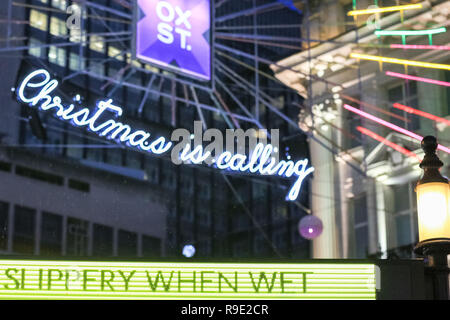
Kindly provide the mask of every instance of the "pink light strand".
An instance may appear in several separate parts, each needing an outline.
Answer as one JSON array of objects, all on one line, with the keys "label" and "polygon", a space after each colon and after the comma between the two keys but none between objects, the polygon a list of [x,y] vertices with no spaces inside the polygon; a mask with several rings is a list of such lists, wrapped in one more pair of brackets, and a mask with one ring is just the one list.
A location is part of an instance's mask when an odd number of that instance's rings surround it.
[{"label": "pink light strand", "polygon": [[[423,139],[423,137],[412,132],[395,125],[391,123],[374,116],[358,109],[346,104],[344,104],[344,108],[350,111],[368,119],[378,123],[391,129],[398,132],[408,136],[421,142]],[[450,148],[440,145],[438,145],[438,149],[450,154]]]},{"label": "pink light strand", "polygon": [[356,129],[362,133],[376,140],[397,151],[402,153],[407,156],[417,159],[421,161],[420,157],[418,155],[411,151],[382,137],[368,129],[363,127],[358,126]]},{"label": "pink light strand", "polygon": [[448,82],[442,81],[426,78],[420,77],[404,74],[388,71],[386,71],[386,75],[394,77],[401,78],[406,80],[410,80],[423,82],[428,83],[435,84],[437,85],[450,87],[450,83]]},{"label": "pink light strand", "polygon": [[450,50],[450,46],[430,45],[416,45],[398,44],[392,44],[391,43],[390,48],[397,49],[413,49],[432,50]]},{"label": "pink light strand", "polygon": [[411,107],[403,105],[398,103],[393,103],[393,107],[404,111],[410,113],[418,115],[432,120],[435,121],[443,123],[447,125],[450,125],[450,120],[445,119],[423,111],[415,109]]}]

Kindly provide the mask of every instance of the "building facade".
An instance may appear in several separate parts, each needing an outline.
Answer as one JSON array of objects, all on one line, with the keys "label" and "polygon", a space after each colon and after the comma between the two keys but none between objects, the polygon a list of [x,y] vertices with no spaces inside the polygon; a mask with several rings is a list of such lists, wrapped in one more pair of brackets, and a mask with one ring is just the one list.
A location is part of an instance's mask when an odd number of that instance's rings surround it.
[{"label": "building facade", "polygon": [[[193,132],[194,121],[199,119],[196,110],[173,98],[186,94],[182,88],[168,81],[155,81],[143,106],[141,102],[152,73],[167,74],[167,72],[132,59],[130,37],[107,36],[131,30],[130,24],[111,12],[122,12],[127,9],[119,1],[101,0],[84,12],[82,22],[83,32],[67,28],[67,7],[74,3],[64,0],[28,0],[21,4],[2,4],[2,15],[12,17],[16,23],[2,26],[1,32],[11,37],[5,48],[15,45],[24,48],[6,53],[1,59],[2,73],[11,75],[1,81],[2,108],[0,162],[1,252],[7,254],[23,254],[77,256],[104,256],[179,257],[185,244],[192,244],[197,248],[196,257],[309,257],[309,243],[298,234],[297,222],[306,212],[301,208],[308,205],[308,196],[303,196],[300,206],[285,201],[284,183],[267,178],[228,177],[207,168],[174,165],[169,159],[153,157],[105,141],[92,134],[72,127],[51,116],[39,114],[17,102],[13,92],[18,82],[32,69],[45,68],[60,80],[64,97],[84,106],[94,106],[97,100],[108,97],[124,108],[124,121],[166,136],[176,128],[185,128]],[[279,109],[294,113],[292,103],[301,99],[292,91],[280,86],[273,89],[278,90]],[[281,135],[290,138],[292,131],[267,113],[259,115],[266,128],[281,128]],[[227,124],[217,113],[209,112],[204,115],[208,127],[226,130]],[[305,138],[296,136],[283,141],[284,146],[296,145],[299,156],[306,151]],[[269,49],[271,56],[278,59],[286,52]],[[299,19],[286,9],[287,13],[277,19]],[[261,89],[270,85],[263,79],[257,79]],[[251,82],[256,80],[250,73],[242,75]],[[274,23],[266,16],[260,23]],[[134,69],[147,70],[148,74],[136,73]],[[225,6],[220,10],[237,10],[232,6]],[[242,94],[242,101],[249,98]]]},{"label": "building facade", "polygon": [[[420,9],[398,11],[367,15],[349,16],[348,11],[375,8],[372,1],[352,1],[309,1],[309,19],[305,18],[303,30],[304,50],[285,59],[272,66],[278,78],[304,96],[306,108],[299,116],[299,125],[305,130],[313,133],[319,141],[310,141],[311,158],[316,170],[312,183],[312,211],[324,222],[324,234],[314,241],[313,256],[317,258],[411,257],[414,245],[418,242],[415,184],[422,172],[418,165],[423,156],[419,141],[344,108],[346,104],[421,136],[434,135],[442,145],[448,146],[450,142],[450,127],[441,119],[450,119],[450,91],[448,86],[390,76],[386,71],[449,82],[450,76],[448,69],[411,66],[352,58],[351,53],[449,65],[450,57],[447,50],[427,47],[421,49],[419,45],[449,46],[448,32],[433,35],[432,39],[425,35],[406,36],[405,43],[412,46],[408,48],[391,44],[403,44],[401,35],[378,36],[374,34],[376,30],[425,30],[449,27],[450,1],[410,1],[422,5]],[[406,106],[440,117],[438,121],[396,108],[394,104]],[[444,176],[449,174],[450,158],[447,152],[439,151],[439,156],[445,164],[441,172]],[[397,1],[377,1],[380,8],[399,5]]]}]

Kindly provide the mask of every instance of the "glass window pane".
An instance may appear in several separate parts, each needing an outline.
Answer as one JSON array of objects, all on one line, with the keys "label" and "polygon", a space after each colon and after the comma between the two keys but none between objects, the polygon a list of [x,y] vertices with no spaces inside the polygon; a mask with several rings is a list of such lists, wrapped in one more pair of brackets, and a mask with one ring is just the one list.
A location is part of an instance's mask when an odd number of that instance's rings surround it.
[{"label": "glass window pane", "polygon": [[392,187],[394,193],[395,209],[395,213],[399,213],[406,210],[410,209],[409,194],[409,187],[408,183],[403,185],[396,185]]},{"label": "glass window pane", "polygon": [[0,202],[0,250],[7,250],[8,242],[8,213],[9,207],[8,203]]},{"label": "glass window pane", "polygon": [[55,36],[63,36],[67,35],[67,28],[66,21],[64,21],[56,17],[53,17],[52,15],[50,22],[50,33]]},{"label": "glass window pane", "polygon": [[34,252],[35,218],[35,210],[28,208],[17,206],[15,206],[14,223],[13,248],[14,253],[33,254]]},{"label": "glass window pane", "polygon": [[47,31],[47,15],[39,11],[32,9],[30,12],[30,25],[35,28],[45,31]]},{"label": "glass window pane", "polygon": [[411,222],[410,215],[405,214],[407,215],[400,215],[395,218],[396,223],[397,239],[397,246],[401,246],[408,245],[412,243],[411,236],[411,231],[410,224]]},{"label": "glass window pane", "polygon": [[160,257],[161,255],[161,240],[157,238],[149,236],[142,236],[142,255],[145,257]]},{"label": "glass window pane", "polygon": [[357,224],[363,223],[367,223],[367,205],[366,198],[365,194],[354,199],[354,223]]},{"label": "glass window pane", "polygon": [[355,229],[355,242],[356,246],[355,251],[355,258],[366,258],[368,253],[368,227],[367,225],[365,226],[359,227]]},{"label": "glass window pane", "polygon": [[57,256],[61,255],[62,245],[62,217],[51,213],[44,212],[42,213],[41,230],[41,235],[40,254],[44,256]]},{"label": "glass window pane", "polygon": [[44,43],[34,38],[30,38],[29,47],[29,52],[28,50],[29,55],[36,56],[34,57],[42,58],[44,55],[44,51],[46,50],[40,47],[44,44]]},{"label": "glass window pane", "polygon": [[118,235],[119,239],[118,244],[118,255],[121,256],[126,256],[130,257],[137,256],[137,234],[135,233],[119,230]]},{"label": "glass window pane", "polygon": [[113,256],[113,229],[104,225],[94,224],[93,229],[93,256]]},{"label": "glass window pane", "polygon": [[68,218],[67,223],[67,243],[66,254],[69,256],[87,256],[88,242],[88,222],[86,221],[74,218]]}]

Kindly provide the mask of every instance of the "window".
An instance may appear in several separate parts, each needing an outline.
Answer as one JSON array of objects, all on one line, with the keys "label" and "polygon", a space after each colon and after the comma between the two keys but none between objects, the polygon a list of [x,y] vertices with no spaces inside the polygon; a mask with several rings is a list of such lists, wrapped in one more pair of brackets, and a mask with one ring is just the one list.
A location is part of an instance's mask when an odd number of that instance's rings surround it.
[{"label": "window", "polygon": [[61,255],[62,251],[62,217],[51,213],[44,212],[42,213],[41,230],[41,235],[40,254],[44,256],[57,256]]},{"label": "window", "polygon": [[52,0],[52,6],[61,10],[66,11],[67,7],[67,1],[65,0]]},{"label": "window", "polygon": [[69,256],[87,256],[88,242],[88,222],[86,221],[74,218],[67,218],[67,239],[66,254]]},{"label": "window", "polygon": [[61,186],[64,184],[64,178],[60,176],[40,171],[20,166],[16,166],[15,171],[17,175],[49,183]]},{"label": "window", "polygon": [[43,31],[47,31],[48,24],[47,21],[47,16],[46,14],[36,10],[32,9],[30,12],[30,23],[31,27],[33,27],[39,29]]},{"label": "window", "polygon": [[345,32],[347,32],[355,28],[355,21],[353,16],[350,16],[347,14],[348,12],[353,10],[353,2],[349,2],[349,3],[343,6],[343,10],[345,27]]},{"label": "window", "polygon": [[83,157],[83,148],[78,147],[83,144],[83,138],[77,135],[69,133],[67,137],[67,144],[70,146],[70,145],[74,145],[74,147],[71,147],[66,148],[66,155],[69,157],[80,159]]},{"label": "window", "polygon": [[113,256],[113,229],[107,226],[96,224],[94,224],[93,231],[93,256]]},{"label": "window", "polygon": [[112,58],[114,58],[118,60],[123,61],[123,55],[121,55],[122,52],[123,51],[113,46],[109,46],[108,49],[108,56]]},{"label": "window", "polygon": [[67,28],[66,21],[64,21],[56,17],[53,17],[52,15],[50,22],[50,33],[55,36],[63,36],[67,35]]},{"label": "window", "polygon": [[395,220],[397,239],[397,246],[400,247],[402,246],[411,244],[411,220],[409,215],[407,214],[398,214],[400,215],[396,215]]},{"label": "window", "polygon": [[98,36],[92,35],[94,36],[90,36],[90,40],[89,47],[91,50],[96,51],[101,53],[105,53],[105,41],[104,37]]},{"label": "window", "polygon": [[14,221],[13,249],[14,253],[33,254],[34,252],[35,225],[35,210],[19,206],[15,206]]},{"label": "window", "polygon": [[83,46],[85,46],[85,43],[87,38],[85,33],[80,29],[73,28],[69,30],[70,34],[69,41],[78,43],[81,42],[82,42]]},{"label": "window", "polygon": [[8,203],[0,202],[0,250],[7,250],[8,246],[8,221],[9,213],[8,215],[9,207]]},{"label": "window", "polygon": [[119,230],[118,235],[118,255],[121,256],[126,256],[130,257],[137,256],[137,234],[135,233]]},{"label": "window", "polygon": [[149,236],[142,236],[142,255],[145,257],[160,257],[161,255],[161,240],[157,238]]},{"label": "window", "polygon": [[392,186],[392,189],[394,201],[394,206],[393,219],[395,223],[396,239],[396,246],[399,247],[412,244],[416,242],[417,238],[415,225],[417,224],[416,220],[416,196],[414,190],[414,183],[407,183],[402,185],[396,185]]},{"label": "window", "polygon": [[68,184],[69,188],[83,192],[89,193],[90,189],[90,184],[85,182],[73,179],[69,179],[68,182]]},{"label": "window", "polygon": [[351,200],[350,204],[352,208],[353,212],[354,227],[355,237],[355,258],[366,258],[368,254],[368,242],[369,244],[368,235],[368,226],[367,203],[366,195],[367,194],[363,193]]},{"label": "window", "polygon": [[66,51],[64,48],[60,48],[53,46],[50,47],[48,58],[49,57],[50,62],[58,65],[62,67],[65,67],[66,65]]},{"label": "window", "polygon": [[[409,81],[393,87],[388,90],[388,96],[389,102],[394,103],[398,103],[409,106],[414,108],[418,108],[417,83],[413,81]],[[416,130],[420,129],[420,117],[415,115],[411,115],[401,110],[394,108],[390,111],[394,113],[404,117],[410,120],[409,122],[404,121],[400,119],[393,117],[390,118],[390,122],[407,129],[412,130]]]},{"label": "window", "polygon": [[29,52],[28,50],[29,55],[34,56],[39,58],[43,58],[45,54],[45,48],[40,47],[45,44],[44,43],[34,38],[30,38],[29,45]]},{"label": "window", "polygon": [[103,63],[91,61],[90,63],[89,70],[90,71],[95,74],[102,76],[105,74],[105,70],[104,69],[105,65]]}]

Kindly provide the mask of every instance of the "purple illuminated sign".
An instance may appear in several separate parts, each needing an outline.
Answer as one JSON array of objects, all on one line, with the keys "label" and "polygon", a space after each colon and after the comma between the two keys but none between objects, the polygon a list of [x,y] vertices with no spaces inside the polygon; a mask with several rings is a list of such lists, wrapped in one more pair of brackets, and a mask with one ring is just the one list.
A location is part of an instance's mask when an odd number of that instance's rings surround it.
[{"label": "purple illuminated sign", "polygon": [[141,60],[152,63],[165,68],[204,80],[211,80],[211,41],[210,37],[211,21],[211,13],[210,0],[138,0],[137,24],[136,33],[136,57]]}]

